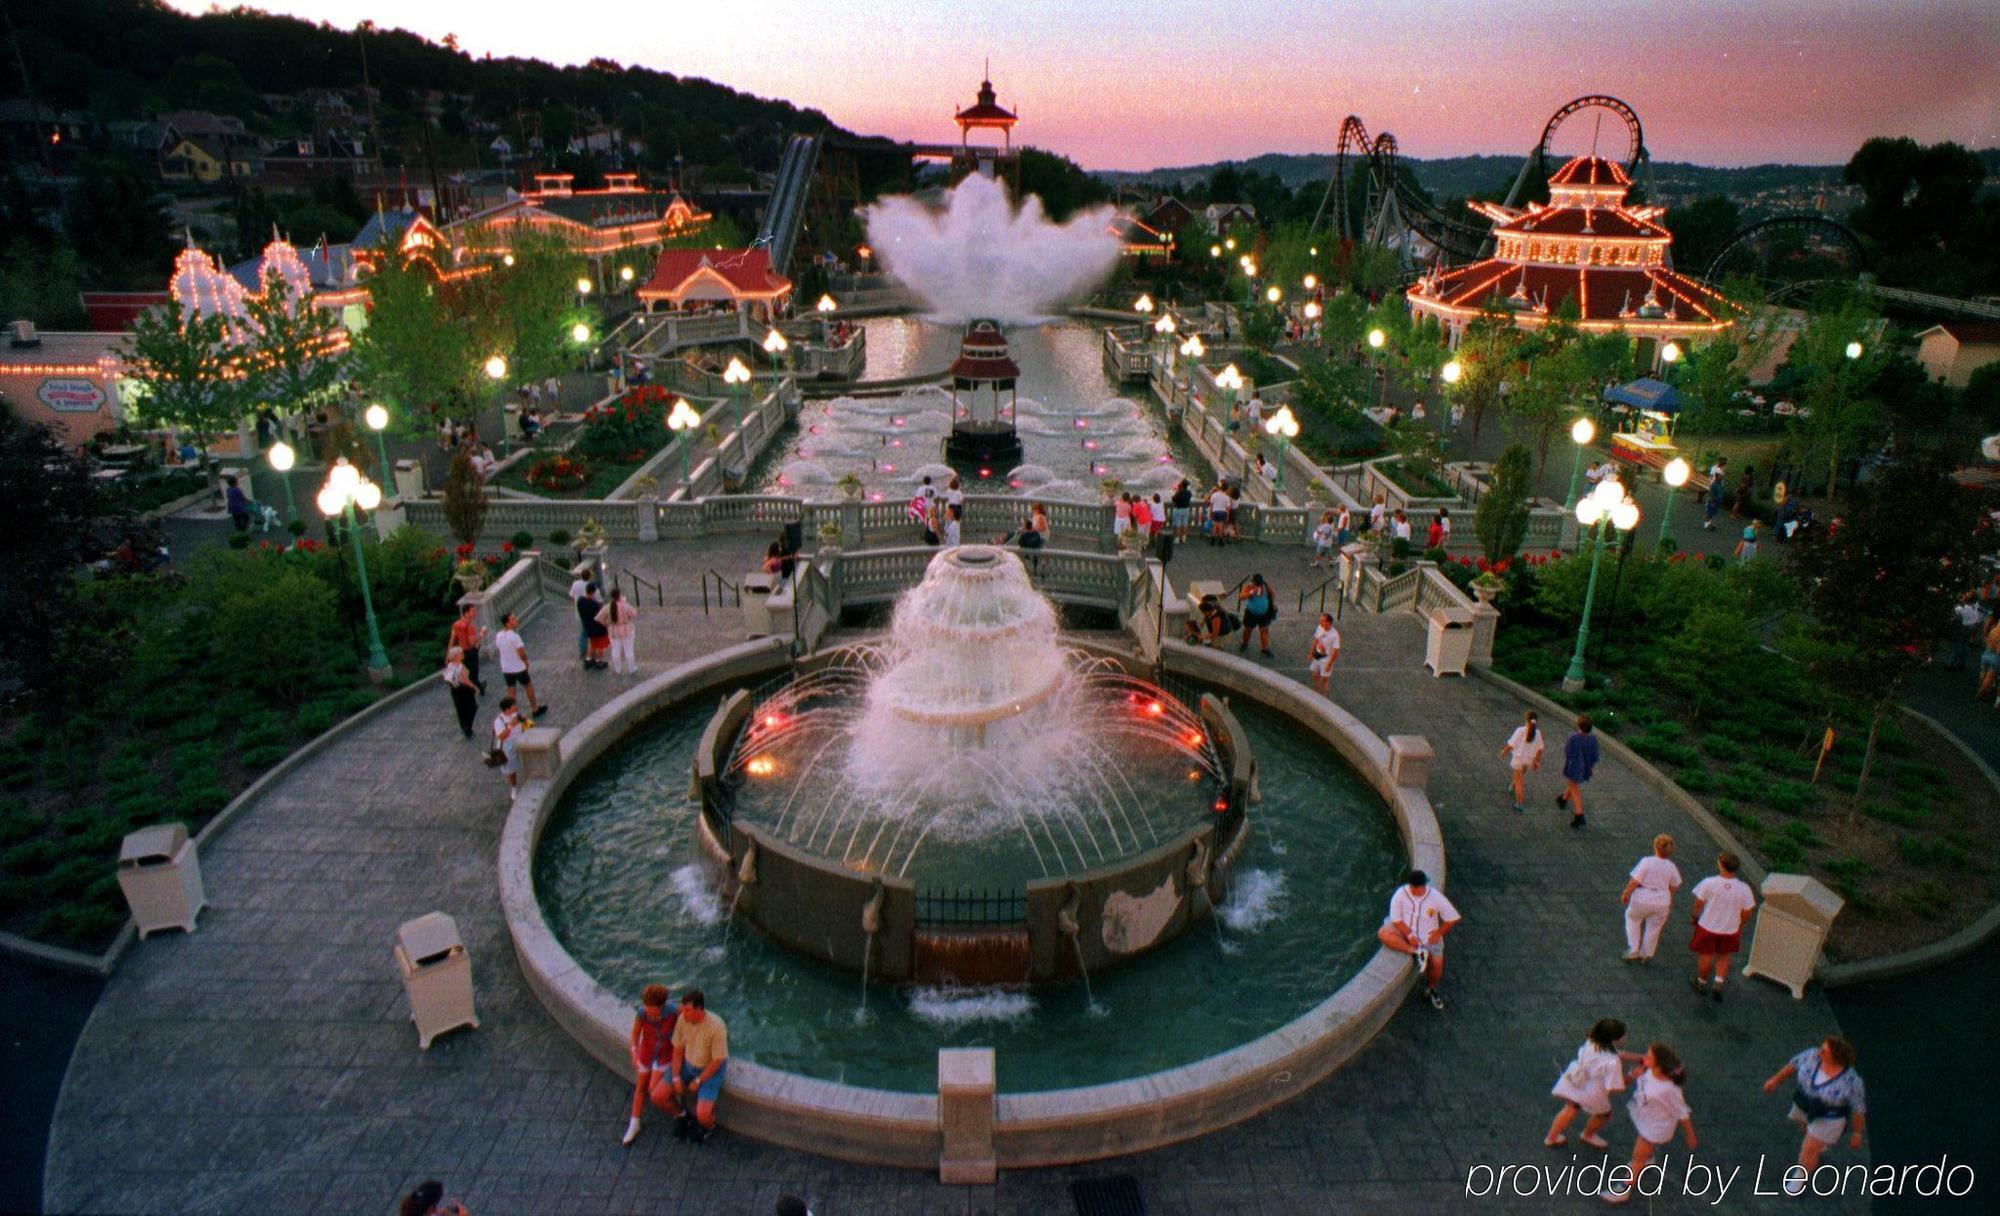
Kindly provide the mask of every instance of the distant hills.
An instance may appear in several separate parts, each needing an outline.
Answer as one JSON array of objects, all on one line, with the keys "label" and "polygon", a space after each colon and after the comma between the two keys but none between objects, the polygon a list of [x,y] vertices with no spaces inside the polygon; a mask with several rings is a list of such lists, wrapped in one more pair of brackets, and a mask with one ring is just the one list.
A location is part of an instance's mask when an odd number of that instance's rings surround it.
[{"label": "distant hills", "polygon": [[[1742,196],[1780,188],[1838,183],[1844,166],[1772,164],[1727,169],[1682,162],[1653,162],[1650,172],[1659,193]],[[1273,176],[1292,190],[1311,182],[1326,182],[1333,174],[1335,157],[1330,154],[1266,154],[1244,160],[1137,171],[1096,171],[1095,175],[1113,186],[1134,186],[1178,190],[1205,179],[1227,165],[1242,172]],[[1453,198],[1506,189],[1518,172],[1523,158],[1519,154],[1464,156],[1434,159],[1402,157],[1421,185],[1434,197]]]}]

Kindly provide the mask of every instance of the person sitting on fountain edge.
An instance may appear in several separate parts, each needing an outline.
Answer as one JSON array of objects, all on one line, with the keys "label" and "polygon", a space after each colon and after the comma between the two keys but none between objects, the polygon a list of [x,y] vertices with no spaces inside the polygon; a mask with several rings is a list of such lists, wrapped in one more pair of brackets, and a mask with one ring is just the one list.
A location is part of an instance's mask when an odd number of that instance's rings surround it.
[{"label": "person sitting on fountain edge", "polygon": [[1410,955],[1425,985],[1425,996],[1434,1009],[1444,1009],[1444,1000],[1437,990],[1443,971],[1444,937],[1459,923],[1460,917],[1455,908],[1442,892],[1430,887],[1425,871],[1413,869],[1406,874],[1405,883],[1392,897],[1388,915],[1378,932],[1378,940],[1392,950]]},{"label": "person sitting on fountain edge", "polygon": [[722,1018],[706,1011],[704,994],[698,989],[689,989],[682,998],[671,1041],[672,1051],[669,1074],[674,1080],[673,1090],[660,1105],[676,1120],[675,1138],[700,1144],[716,1126],[715,1109],[728,1064],[727,1028]]}]

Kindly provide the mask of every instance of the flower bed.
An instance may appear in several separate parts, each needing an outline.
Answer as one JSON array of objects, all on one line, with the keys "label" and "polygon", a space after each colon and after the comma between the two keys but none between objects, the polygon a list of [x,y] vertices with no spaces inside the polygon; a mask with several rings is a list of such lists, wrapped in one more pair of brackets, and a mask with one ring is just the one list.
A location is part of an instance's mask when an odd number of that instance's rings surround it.
[{"label": "flower bed", "polygon": [[674,396],[655,384],[634,387],[616,399],[591,407],[562,450],[543,453],[508,468],[496,480],[496,484],[543,496],[576,499],[601,499],[630,477],[635,470],[669,444],[673,437],[664,423]]},{"label": "flower bed", "polygon": [[583,459],[559,453],[554,453],[538,457],[530,462],[524,478],[530,487],[558,494],[572,494],[582,489],[589,482],[592,469],[590,463]]}]

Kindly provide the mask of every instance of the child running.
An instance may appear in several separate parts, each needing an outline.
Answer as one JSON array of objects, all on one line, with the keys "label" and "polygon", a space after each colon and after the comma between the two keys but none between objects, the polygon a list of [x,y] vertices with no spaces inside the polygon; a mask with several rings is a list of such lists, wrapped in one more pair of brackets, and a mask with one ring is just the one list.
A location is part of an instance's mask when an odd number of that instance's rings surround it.
[{"label": "child running", "polygon": [[1651,1043],[1641,1065],[1627,1078],[1632,1094],[1627,1108],[1637,1133],[1629,1168],[1630,1177],[1620,1182],[1607,1181],[1601,1195],[1609,1204],[1623,1204],[1630,1199],[1635,1181],[1656,1150],[1670,1142],[1677,1124],[1682,1131],[1689,1151],[1698,1147],[1683,1089],[1686,1074],[1677,1055],[1668,1044]]},{"label": "child running", "polygon": [[1620,1019],[1608,1018],[1597,1021],[1550,1093],[1564,1100],[1543,1141],[1548,1148],[1561,1148],[1568,1142],[1564,1132],[1580,1109],[1590,1116],[1578,1140],[1589,1147],[1606,1150],[1609,1146],[1599,1133],[1611,1117],[1611,1093],[1625,1089],[1625,1063],[1641,1061],[1641,1054],[1618,1050],[1626,1035],[1626,1026]]},{"label": "child running", "polygon": [[1545,740],[1538,726],[1538,714],[1531,710],[1526,713],[1524,724],[1514,730],[1501,749],[1501,756],[1509,759],[1513,808],[1516,813],[1525,813],[1525,776],[1528,771],[1539,770],[1545,747]]}]

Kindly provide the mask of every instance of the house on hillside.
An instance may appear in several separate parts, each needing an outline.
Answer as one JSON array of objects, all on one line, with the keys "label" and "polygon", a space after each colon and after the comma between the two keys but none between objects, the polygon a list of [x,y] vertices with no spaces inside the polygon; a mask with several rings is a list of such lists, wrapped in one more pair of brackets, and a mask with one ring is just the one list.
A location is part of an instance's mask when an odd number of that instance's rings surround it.
[{"label": "house on hillside", "polygon": [[1977,369],[2000,361],[2000,323],[1978,323],[1953,321],[1939,324],[1920,332],[1917,360],[1931,377],[1953,387],[1963,388]]},{"label": "house on hillside", "polygon": [[1180,200],[1170,195],[1160,195],[1155,198],[1147,208],[1140,213],[1140,218],[1145,225],[1161,233],[1177,234],[1195,217],[1194,211]]},{"label": "house on hillside", "polygon": [[1217,233],[1225,233],[1236,226],[1255,227],[1257,220],[1255,207],[1246,203],[1211,203],[1201,213],[1203,220],[1210,230]]}]

